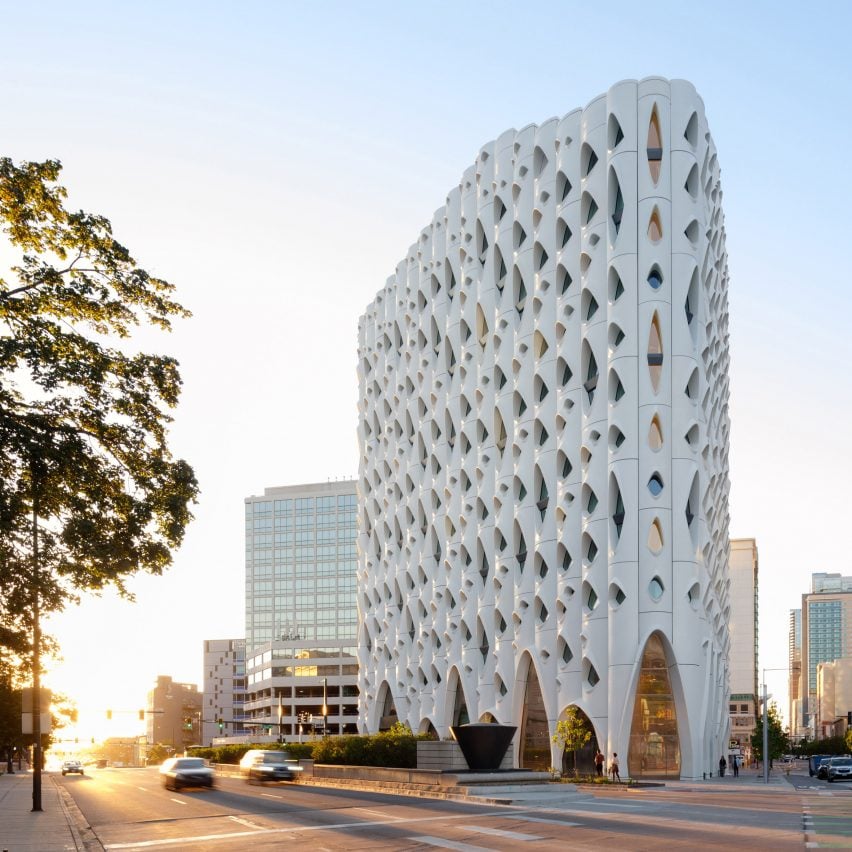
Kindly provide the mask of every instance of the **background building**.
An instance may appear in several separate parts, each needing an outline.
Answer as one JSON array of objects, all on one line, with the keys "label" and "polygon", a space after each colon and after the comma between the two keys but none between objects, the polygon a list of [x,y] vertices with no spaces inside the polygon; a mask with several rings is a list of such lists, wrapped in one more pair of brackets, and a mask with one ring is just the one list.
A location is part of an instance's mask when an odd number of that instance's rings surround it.
[{"label": "background building", "polygon": [[729,621],[730,641],[729,665],[730,669],[730,696],[729,707],[731,726],[731,740],[737,742],[743,756],[748,759],[751,753],[750,739],[755,730],[758,705],[758,555],[756,543],[753,538],[730,540],[730,617]]},{"label": "background building", "polygon": [[147,739],[149,745],[160,744],[168,746],[176,750],[183,750],[187,745],[202,744],[201,716],[202,697],[196,684],[174,682],[170,676],[159,675],[155,686],[147,695]]},{"label": "background building", "polygon": [[689,82],[650,78],[619,83],[581,111],[503,135],[483,148],[362,317],[359,326],[360,571],[359,575],[361,726],[371,732],[399,717],[418,730],[434,729],[443,737],[458,720],[494,719],[519,726],[515,755],[522,767],[558,766],[560,757],[551,741],[557,721],[573,705],[588,718],[600,748],[622,755],[625,774],[696,777],[715,768],[728,738],[728,276],[718,163],[700,99]]},{"label": "background building", "polygon": [[843,577],[839,574],[816,573],[812,575],[812,591],[802,596],[802,660],[800,686],[800,695],[805,726],[813,736],[818,735],[818,726],[821,716],[817,698],[817,666],[821,663],[832,662],[843,657],[852,656],[852,577]]},{"label": "background building", "polygon": [[215,738],[240,738],[249,732],[243,727],[246,684],[245,661],[245,639],[225,639],[221,640],[205,640],[204,645],[204,672],[202,736],[202,743],[209,746]]},{"label": "background building", "polygon": [[788,694],[789,698],[788,721],[788,726],[791,736],[798,739],[807,734],[803,723],[800,693],[802,641],[802,630],[801,609],[791,609],[789,619],[789,673]]},{"label": "background building", "polygon": [[300,714],[316,717],[316,724],[301,722],[304,733],[321,726],[323,695],[328,699],[327,715],[330,732],[357,732],[357,657],[355,648],[358,618],[356,603],[357,498],[355,480],[267,488],[262,496],[246,498],[246,724],[254,739],[299,738]]},{"label": "background building", "polygon": [[843,657],[834,661],[817,665],[816,726],[817,734],[820,738],[846,735],[848,714],[852,711],[852,657]]}]

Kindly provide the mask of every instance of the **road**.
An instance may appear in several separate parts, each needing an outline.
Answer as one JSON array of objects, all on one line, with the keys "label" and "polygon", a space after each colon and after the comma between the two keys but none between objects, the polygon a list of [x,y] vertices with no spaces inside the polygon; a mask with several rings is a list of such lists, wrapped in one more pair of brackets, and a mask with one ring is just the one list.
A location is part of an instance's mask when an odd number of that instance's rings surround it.
[{"label": "road", "polygon": [[493,806],[299,785],[251,786],[237,778],[219,778],[215,790],[165,791],[155,769],[107,769],[57,779],[70,793],[106,850],[270,850],[309,843],[315,852],[367,850],[518,850],[598,850],[605,848],[636,850],[724,848],[751,849],[803,849],[806,837],[802,830],[814,829],[808,841],[852,847],[852,785],[831,785],[803,776],[792,776],[790,785],[763,790],[752,784],[747,788],[718,779],[715,784],[697,787],[668,785],[664,788],[581,790],[556,805]]}]

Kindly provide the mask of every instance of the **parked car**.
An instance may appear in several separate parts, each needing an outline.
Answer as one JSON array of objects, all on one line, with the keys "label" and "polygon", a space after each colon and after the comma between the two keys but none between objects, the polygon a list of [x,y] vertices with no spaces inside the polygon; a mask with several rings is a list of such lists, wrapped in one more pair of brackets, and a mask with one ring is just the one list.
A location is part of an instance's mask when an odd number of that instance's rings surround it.
[{"label": "parked car", "polygon": [[71,759],[63,762],[61,772],[64,777],[66,774],[75,773],[84,774],[84,769],[82,763],[78,760]]},{"label": "parked car", "polygon": [[852,758],[848,757],[833,757],[827,764],[826,777],[828,782],[832,782],[842,780],[852,780]]},{"label": "parked car", "polygon": [[287,752],[275,749],[265,750],[252,749],[247,752],[240,761],[241,773],[249,783],[261,783],[293,780],[302,769],[295,760],[292,760]]},{"label": "parked car", "polygon": [[818,774],[819,768],[821,763],[830,759],[831,755],[811,755],[808,760],[809,770],[809,775],[812,777]]},{"label": "parked car", "polygon": [[214,771],[204,759],[193,757],[174,757],[166,760],[162,765],[159,771],[166,789],[177,790],[188,787],[207,787],[212,788],[214,784]]}]

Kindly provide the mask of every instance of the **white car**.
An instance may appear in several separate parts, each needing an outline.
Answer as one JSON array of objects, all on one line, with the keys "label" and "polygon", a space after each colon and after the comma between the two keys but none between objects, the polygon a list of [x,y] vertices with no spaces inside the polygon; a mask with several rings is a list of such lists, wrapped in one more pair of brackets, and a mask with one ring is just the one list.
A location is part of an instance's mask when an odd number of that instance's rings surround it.
[{"label": "white car", "polygon": [[215,772],[203,758],[189,757],[174,757],[166,760],[162,765],[159,771],[166,789],[178,790],[187,787],[213,787]]},{"label": "white car", "polygon": [[70,773],[75,773],[84,774],[83,764],[78,760],[71,759],[63,762],[61,772],[63,776]]}]

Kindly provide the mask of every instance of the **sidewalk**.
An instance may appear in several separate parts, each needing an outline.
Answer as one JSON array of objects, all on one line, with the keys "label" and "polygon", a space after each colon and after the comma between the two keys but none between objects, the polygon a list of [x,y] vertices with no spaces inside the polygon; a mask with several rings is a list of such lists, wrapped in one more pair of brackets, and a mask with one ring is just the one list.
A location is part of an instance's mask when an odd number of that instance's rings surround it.
[{"label": "sidewalk", "polygon": [[666,788],[674,790],[705,791],[718,791],[734,789],[746,789],[751,792],[770,791],[776,792],[783,791],[795,791],[793,785],[788,782],[785,771],[778,764],[769,773],[768,784],[763,781],[763,769],[741,768],[738,777],[734,777],[731,771],[727,771],[724,777],[719,777],[717,773],[704,780],[672,780],[666,779],[664,783]]},{"label": "sidewalk", "polygon": [[66,797],[55,782],[51,773],[42,773],[42,812],[32,812],[32,793],[33,779],[32,772],[21,770],[12,775],[0,774],[0,852],[81,852],[86,848],[77,829],[74,819],[66,804]]}]

